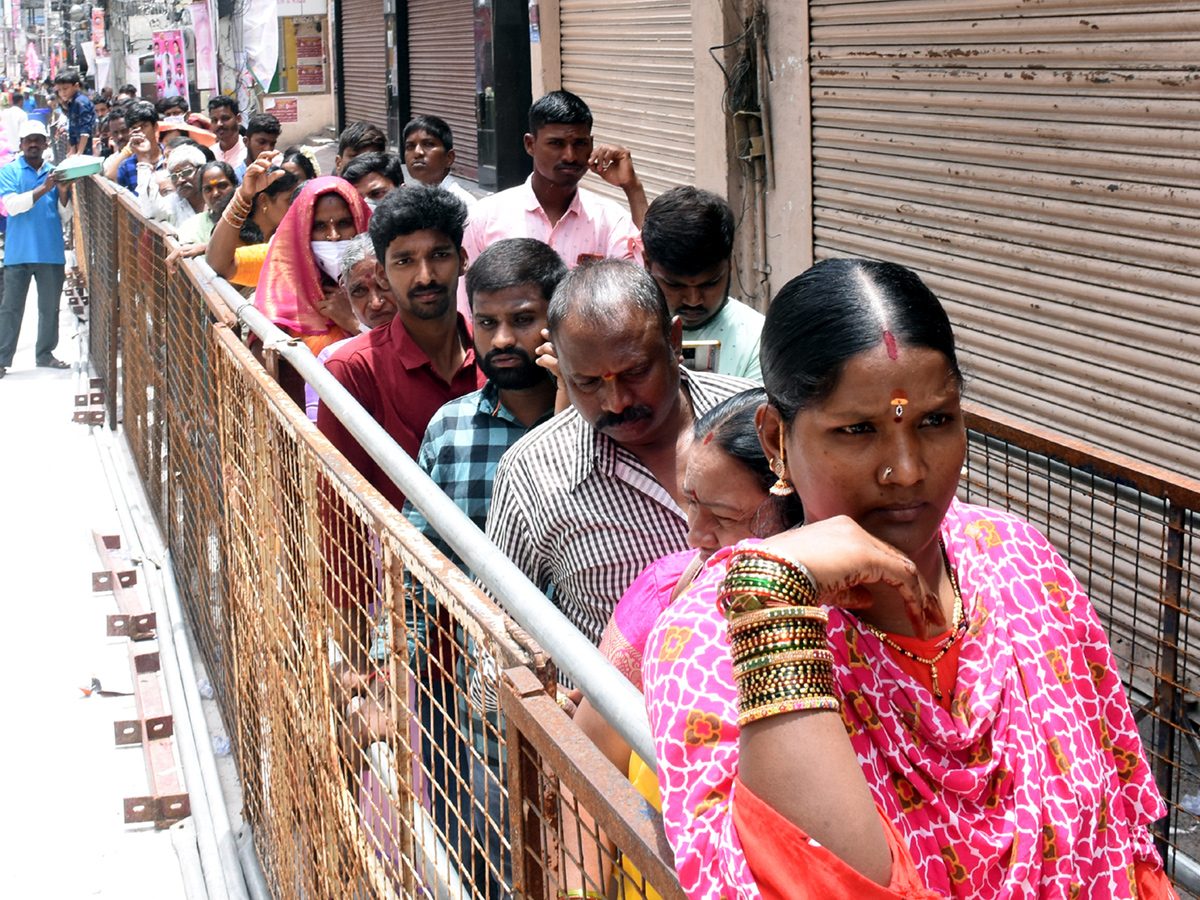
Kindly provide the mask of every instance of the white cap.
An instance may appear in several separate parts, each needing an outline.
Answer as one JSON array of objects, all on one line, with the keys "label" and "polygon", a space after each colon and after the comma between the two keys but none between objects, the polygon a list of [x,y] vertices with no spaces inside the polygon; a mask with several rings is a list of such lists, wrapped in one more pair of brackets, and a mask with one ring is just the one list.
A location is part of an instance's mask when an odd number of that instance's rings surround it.
[{"label": "white cap", "polygon": [[38,135],[48,139],[49,135],[44,123],[36,119],[28,118],[25,122],[21,124],[18,134],[19,139],[24,139],[25,137]]}]

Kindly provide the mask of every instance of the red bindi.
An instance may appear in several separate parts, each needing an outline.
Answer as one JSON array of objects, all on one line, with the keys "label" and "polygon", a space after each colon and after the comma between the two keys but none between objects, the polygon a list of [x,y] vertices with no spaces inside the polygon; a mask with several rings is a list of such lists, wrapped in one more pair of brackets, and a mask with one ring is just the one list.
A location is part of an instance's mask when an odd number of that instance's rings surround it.
[{"label": "red bindi", "polygon": [[883,338],[888,355],[891,360],[896,360],[898,357],[898,350],[896,341],[890,330],[885,330],[883,334]]}]

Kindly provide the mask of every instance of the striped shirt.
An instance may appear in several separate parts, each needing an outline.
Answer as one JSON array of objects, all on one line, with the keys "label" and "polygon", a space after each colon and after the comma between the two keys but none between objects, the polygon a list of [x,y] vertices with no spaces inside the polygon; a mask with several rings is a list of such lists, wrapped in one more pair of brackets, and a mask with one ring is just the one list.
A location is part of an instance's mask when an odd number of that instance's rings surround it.
[{"label": "striped shirt", "polygon": [[[488,536],[543,592],[553,587],[552,601],[597,646],[619,598],[642,570],[659,558],[686,548],[687,521],[684,512],[638,457],[595,429],[571,408],[520,440],[503,456],[497,469],[487,530]],[[683,370],[680,376],[696,419],[725,398],[756,385],[743,378]]]}]

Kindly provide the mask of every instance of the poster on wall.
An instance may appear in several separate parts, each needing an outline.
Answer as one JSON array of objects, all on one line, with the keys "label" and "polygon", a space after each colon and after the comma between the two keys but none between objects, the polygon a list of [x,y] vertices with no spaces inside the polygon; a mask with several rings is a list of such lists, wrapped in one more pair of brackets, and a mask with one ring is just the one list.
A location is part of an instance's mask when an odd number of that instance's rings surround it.
[{"label": "poster on wall", "polygon": [[159,98],[173,96],[188,96],[187,70],[182,29],[152,32],[157,95]]},{"label": "poster on wall", "polygon": [[264,111],[273,114],[280,123],[298,123],[298,100],[294,98],[265,98],[264,103]]},{"label": "poster on wall", "polygon": [[196,62],[196,90],[217,90],[217,64],[215,32],[209,2],[197,2],[189,5],[193,24]]}]

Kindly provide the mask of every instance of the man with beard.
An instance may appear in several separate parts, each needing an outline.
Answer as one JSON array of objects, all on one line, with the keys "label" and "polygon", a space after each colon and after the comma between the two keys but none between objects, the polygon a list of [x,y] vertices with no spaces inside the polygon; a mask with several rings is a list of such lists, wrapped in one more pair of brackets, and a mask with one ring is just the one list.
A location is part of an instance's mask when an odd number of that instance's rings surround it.
[{"label": "man with beard", "polygon": [[[546,320],[549,299],[567,270],[560,257],[548,245],[528,237],[498,241],[482,253],[467,271],[466,285],[472,311],[476,360],[488,379],[481,389],[445,404],[431,419],[417,458],[418,464],[481,529],[485,529],[495,473],[501,457],[511,445],[554,414],[555,385],[548,371],[536,364],[536,352]],[[403,514],[456,564],[461,564],[454,552],[411,503],[406,503]]]},{"label": "man with beard", "polygon": [[671,314],[681,319],[684,341],[718,341],[719,348],[716,372],[760,380],[759,347],[764,315],[729,295],[735,222],[730,204],[714,193],[689,186],[680,186],[664,192],[649,207],[642,227],[647,267],[663,292]]},{"label": "man with beard", "polygon": [[640,572],[656,559],[687,548],[686,502],[680,483],[695,420],[725,398],[755,385],[746,379],[683,369],[679,363],[682,328],[678,318],[672,318],[657,283],[642,266],[619,260],[606,260],[571,270],[556,290],[548,311],[548,330],[572,407],[516,443],[498,464],[487,526],[488,537],[542,590],[553,590],[553,602],[596,645],[618,600]]},{"label": "man with beard", "polygon": [[205,203],[205,210],[188,219],[180,226],[176,240],[179,246],[170,252],[165,261],[169,272],[174,273],[179,260],[203,255],[216,224],[232,197],[238,185],[238,180],[230,165],[219,160],[203,163],[195,176],[195,186]]},{"label": "man with beard", "polygon": [[69,184],[58,184],[56,174],[43,159],[48,141],[48,131],[42,122],[29,117],[19,130],[21,156],[0,169],[0,196],[8,216],[3,269],[3,292],[0,296],[0,379],[11,365],[19,336],[31,279],[36,280],[38,300],[38,327],[34,361],[39,368],[66,369],[70,366],[51,355],[59,340],[59,314],[65,263],[63,220],[69,212]]},{"label": "man with beard", "polygon": [[[476,359],[488,379],[483,388],[445,404],[430,421],[416,461],[445,492],[481,529],[485,528],[495,472],[502,456],[512,444],[553,416],[556,388],[550,373],[535,362],[550,299],[567,270],[559,255],[543,242],[525,237],[497,241],[472,262],[465,279],[472,313]],[[497,724],[493,717],[492,729],[483,729],[477,710],[458,703],[461,729],[475,716],[472,729],[479,758],[468,762],[465,752],[456,756],[463,779],[470,766],[473,802],[463,797],[464,819],[472,822],[478,845],[488,850],[489,864],[471,858],[470,841],[459,851],[466,865],[475,866],[474,884],[489,881],[488,898],[507,896],[494,874],[502,872],[504,882],[511,882],[510,861],[502,857],[500,834],[506,834],[507,811],[502,811],[499,747],[482,736],[495,733]],[[410,502],[404,506],[404,516],[457,565],[462,564],[447,543]],[[425,622],[415,616],[409,629],[424,635]],[[424,616],[436,615],[432,606]],[[488,761],[489,772],[480,760]]]},{"label": "man with beard", "polygon": [[[456,309],[457,284],[468,263],[462,240],[467,208],[459,199],[437,187],[419,185],[389,193],[371,218],[369,232],[377,255],[377,277],[389,285],[399,311],[390,324],[349,340],[326,361],[326,368],[414,459],[430,420],[443,404],[483,387],[485,378],[477,363],[466,321]],[[335,416],[322,404],[318,413],[318,427],[362,475],[399,509],[404,505],[404,496]]]}]

